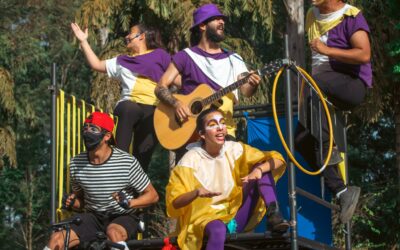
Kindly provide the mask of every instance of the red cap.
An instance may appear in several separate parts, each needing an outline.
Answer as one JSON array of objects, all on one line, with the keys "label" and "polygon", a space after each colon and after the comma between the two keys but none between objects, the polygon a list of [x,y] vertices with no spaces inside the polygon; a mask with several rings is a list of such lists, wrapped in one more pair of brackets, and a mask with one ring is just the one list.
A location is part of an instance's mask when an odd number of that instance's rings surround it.
[{"label": "red cap", "polygon": [[90,123],[98,126],[110,132],[112,132],[114,127],[114,122],[113,120],[108,114],[95,111],[97,112],[93,112],[85,121],[85,123]]}]

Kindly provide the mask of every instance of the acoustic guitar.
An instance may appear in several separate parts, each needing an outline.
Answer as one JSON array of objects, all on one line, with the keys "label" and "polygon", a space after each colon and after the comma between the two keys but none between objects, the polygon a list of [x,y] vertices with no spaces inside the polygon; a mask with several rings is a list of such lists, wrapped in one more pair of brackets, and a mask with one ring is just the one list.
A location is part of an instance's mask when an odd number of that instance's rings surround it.
[{"label": "acoustic guitar", "polygon": [[[203,83],[198,86],[189,95],[174,94],[173,96],[188,106],[191,113],[186,121],[182,122],[178,119],[175,112],[175,108],[160,101],[155,110],[154,117],[154,126],[157,137],[161,145],[168,150],[174,150],[179,148],[186,144],[192,137],[196,128],[196,118],[202,111],[208,108],[213,104],[218,102],[223,96],[233,91],[246,83],[249,75],[215,92],[209,85]],[[268,76],[277,71],[284,65],[283,60],[278,59],[266,65],[255,72],[261,76],[268,75]]]}]

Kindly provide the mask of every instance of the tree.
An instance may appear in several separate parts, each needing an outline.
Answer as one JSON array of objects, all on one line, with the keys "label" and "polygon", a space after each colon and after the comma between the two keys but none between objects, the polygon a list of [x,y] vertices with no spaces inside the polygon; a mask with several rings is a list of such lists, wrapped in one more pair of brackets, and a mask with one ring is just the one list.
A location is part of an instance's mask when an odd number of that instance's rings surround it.
[{"label": "tree", "polygon": [[[14,86],[14,81],[12,76],[8,70],[2,65],[0,65],[0,170],[4,165],[9,166],[16,166],[15,137],[14,131],[11,127],[10,121],[9,117],[13,115],[15,111],[15,101],[13,88]],[[7,36],[3,32],[6,26],[10,24],[9,19],[15,11],[11,7],[10,3],[6,1],[0,1],[0,14],[2,17],[0,25],[0,29],[1,33],[0,38],[0,46],[3,48],[11,45],[8,43]],[[0,58],[7,57],[7,51],[1,50],[0,54]],[[8,164],[4,164],[3,160],[6,156],[8,159]]]},{"label": "tree", "polygon": [[[2,196],[0,219],[0,241],[3,246],[9,249],[41,249],[47,238],[49,224],[50,198],[50,156],[49,146],[50,130],[50,94],[48,90],[50,74],[50,62],[57,62],[62,66],[58,68],[58,83],[69,92],[84,97],[88,96],[89,82],[88,68],[81,67],[81,58],[77,58],[80,51],[70,43],[71,35],[69,24],[64,20],[71,20],[81,1],[56,1],[51,0],[33,1],[22,0],[14,1],[6,1],[0,0],[0,12],[1,16],[0,25],[1,32],[0,39],[1,50],[0,59],[0,157],[7,152],[7,157],[3,168],[0,173],[1,184],[0,189]],[[4,138],[11,138],[14,136],[15,144],[7,142]],[[18,168],[14,170],[10,167],[14,160]],[[3,142],[9,149],[4,152]],[[15,157],[13,159],[12,149]]]},{"label": "tree", "polygon": [[305,55],[304,51],[305,45],[304,17],[304,0],[292,1],[285,0],[284,3],[288,14],[287,27],[286,31],[288,35],[289,45],[289,53],[292,59],[296,61],[298,65],[304,68],[305,66]]},{"label": "tree", "polygon": [[1,105],[0,114],[0,161],[0,169],[5,165],[3,160],[4,156],[8,158],[9,164],[5,164],[11,166],[16,166],[15,136],[14,131],[11,127],[9,121],[8,117],[15,112],[15,102],[13,88],[14,83],[10,74],[6,69],[0,67],[0,101]]}]

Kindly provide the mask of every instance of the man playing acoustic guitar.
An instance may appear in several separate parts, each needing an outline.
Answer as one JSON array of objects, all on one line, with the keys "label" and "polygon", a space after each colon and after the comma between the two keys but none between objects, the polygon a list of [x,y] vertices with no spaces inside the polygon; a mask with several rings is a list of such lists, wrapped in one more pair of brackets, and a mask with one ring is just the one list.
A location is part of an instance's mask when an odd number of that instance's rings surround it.
[{"label": "man playing acoustic guitar", "polygon": [[[226,16],[221,13],[216,5],[212,4],[205,4],[194,11],[193,16],[193,26],[190,28],[191,34],[190,42],[192,47],[183,50],[174,55],[172,61],[161,78],[156,88],[155,93],[158,98],[165,104],[172,106],[175,110],[176,119],[183,123],[186,122],[193,112],[189,108],[187,103],[184,103],[173,96],[168,88],[173,82],[176,77],[181,77],[181,83],[180,94],[187,95],[194,91],[200,84],[207,84],[212,90],[216,91],[229,85],[249,74],[245,64],[239,55],[221,48],[220,43],[225,38],[224,29]],[[223,102],[219,108],[223,113],[227,121],[227,128],[230,139],[234,139],[236,127],[233,120],[233,106],[238,100],[238,94],[236,89],[222,98]],[[246,83],[241,86],[240,90],[244,96],[249,97],[254,93],[261,80],[260,76],[251,73],[246,79]]]}]

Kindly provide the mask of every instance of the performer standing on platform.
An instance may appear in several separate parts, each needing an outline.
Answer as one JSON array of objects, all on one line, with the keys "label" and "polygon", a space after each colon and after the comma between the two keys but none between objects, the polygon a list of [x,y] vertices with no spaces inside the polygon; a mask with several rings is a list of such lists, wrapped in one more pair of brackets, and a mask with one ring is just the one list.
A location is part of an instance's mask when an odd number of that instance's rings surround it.
[{"label": "performer standing on platform", "polygon": [[280,235],[288,230],[289,225],[283,218],[278,206],[275,185],[275,181],[281,177],[285,170],[285,162],[280,153],[274,151],[264,152],[243,143],[231,141],[225,141],[227,130],[225,119],[219,110],[209,109],[202,112],[197,118],[197,130],[202,140],[188,145],[189,150],[183,157],[172,171],[166,190],[166,203],[168,216],[178,218],[178,242],[180,249],[201,249],[204,235],[208,237],[206,250],[224,249],[224,244],[226,233],[231,233],[247,231],[255,227],[261,220],[267,208],[267,228],[276,234]]},{"label": "performer standing on platform", "polygon": [[[207,84],[216,91],[233,83],[244,76],[248,74],[248,70],[242,59],[238,54],[224,50],[219,43],[224,40],[225,36],[224,29],[226,16],[221,13],[215,4],[205,4],[194,11],[193,16],[193,24],[190,29],[191,33],[191,47],[183,50],[173,56],[172,61],[167,70],[160,80],[155,92],[157,96],[161,101],[174,107],[178,118],[184,122],[191,113],[186,104],[174,98],[168,88],[177,76],[181,77],[182,86],[181,84],[180,94],[189,94],[198,86],[203,83]],[[223,104],[219,108],[224,114],[227,120],[227,127],[228,133],[231,138],[235,138],[235,132],[236,126],[233,120],[233,106],[238,100],[238,94],[236,90],[223,98]],[[255,91],[261,79],[258,75],[252,74],[249,78],[247,83],[240,88],[241,92],[247,97],[251,96]]]},{"label": "performer standing on platform", "polygon": [[[321,90],[336,107],[341,110],[349,110],[360,104],[364,99],[367,89],[372,87],[372,71],[370,61],[371,54],[368,25],[360,10],[340,0],[312,0],[313,7],[308,11],[306,19],[306,29],[312,54],[312,75]],[[336,195],[340,202],[340,220],[344,223],[350,221],[357,204],[361,188],[353,186],[346,186],[337,169],[338,164],[343,160],[335,146],[332,152],[332,156],[328,166],[323,173],[327,187]],[[326,117],[323,112],[322,122],[323,158],[321,160],[318,141],[311,135],[309,130],[301,125],[297,128],[295,141],[297,150],[301,153],[310,165],[322,166],[322,162],[326,158],[329,146],[329,135]]]},{"label": "performer standing on platform", "polygon": [[[97,239],[96,232],[105,232],[111,241],[126,245],[124,241],[136,235],[137,225],[137,219],[134,213],[136,209],[149,206],[158,201],[158,195],[147,176],[136,159],[127,153],[113,146],[113,137],[112,133],[114,125],[112,118],[107,114],[99,112],[93,112],[85,121],[83,128],[83,138],[87,151],[76,156],[71,160],[70,171],[71,183],[73,192],[63,202],[63,206],[79,210],[85,209],[85,213],[76,214],[74,218],[80,218],[81,222],[79,225],[71,224],[69,247],[77,246],[81,242],[89,242]],[[49,244],[43,249],[64,249],[65,230],[52,233]]]},{"label": "performer standing on platform", "polygon": [[167,68],[171,60],[170,56],[162,47],[161,37],[158,31],[143,24],[139,24],[135,25],[130,29],[130,33],[125,37],[126,44],[129,54],[127,55],[121,55],[111,59],[105,60],[100,60],[92,50],[87,40],[88,36],[88,30],[82,31],[76,23],[72,23],[71,27],[77,39],[80,41],[81,47],[90,66],[94,70],[100,72],[107,73],[109,77],[113,77],[120,80],[122,89],[121,98],[118,102],[114,110],[114,115],[118,116],[118,123],[116,133],[116,144],[118,148],[128,152],[134,133],[133,154],[139,161],[146,172],[150,162],[152,154],[157,143],[158,142],[154,131],[153,116],[157,99],[154,92],[157,83],[164,72]]}]

